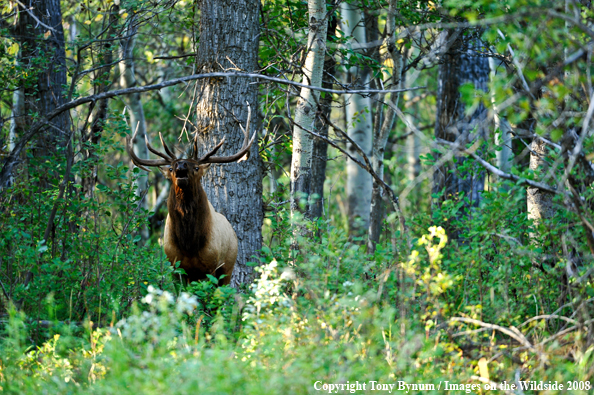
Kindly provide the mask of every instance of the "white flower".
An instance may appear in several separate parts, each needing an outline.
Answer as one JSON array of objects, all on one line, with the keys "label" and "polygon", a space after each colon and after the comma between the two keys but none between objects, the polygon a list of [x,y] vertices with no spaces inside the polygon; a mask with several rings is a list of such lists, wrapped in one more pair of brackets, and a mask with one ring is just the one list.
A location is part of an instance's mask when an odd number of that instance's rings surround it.
[{"label": "white flower", "polygon": [[178,313],[190,313],[198,306],[198,302],[196,296],[189,294],[183,291],[180,296],[177,300],[176,309]]},{"label": "white flower", "polygon": [[153,299],[153,294],[150,293],[141,299],[142,302],[150,305],[152,303]]},{"label": "white flower", "polygon": [[162,293],[163,297],[165,301],[169,304],[173,304],[175,301],[175,299],[172,294],[167,291],[163,292]]}]

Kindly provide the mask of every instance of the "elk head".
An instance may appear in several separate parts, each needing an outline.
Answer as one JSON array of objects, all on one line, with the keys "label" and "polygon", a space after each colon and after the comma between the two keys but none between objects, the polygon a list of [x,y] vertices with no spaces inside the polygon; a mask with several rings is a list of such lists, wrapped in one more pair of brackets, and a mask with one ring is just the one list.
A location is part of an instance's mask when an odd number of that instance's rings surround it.
[{"label": "elk head", "polygon": [[197,137],[194,139],[192,156],[186,159],[177,158],[173,151],[165,143],[161,134],[159,136],[165,153],[160,152],[153,148],[145,135],[145,140],[148,150],[163,159],[141,159],[134,153],[133,146],[133,140],[136,138],[137,130],[132,137],[126,136],[126,148],[134,164],[145,171],[149,171],[148,167],[159,167],[167,179],[171,181],[176,189],[184,190],[193,186],[200,182],[202,177],[211,164],[216,163],[226,163],[235,162],[242,158],[244,155],[249,154],[249,150],[256,137],[256,131],[249,139],[249,128],[251,117],[251,110],[248,104],[248,116],[245,130],[240,124],[244,137],[244,141],[239,151],[233,155],[227,156],[214,156],[224,143],[225,137],[209,152],[198,158],[198,146]]}]

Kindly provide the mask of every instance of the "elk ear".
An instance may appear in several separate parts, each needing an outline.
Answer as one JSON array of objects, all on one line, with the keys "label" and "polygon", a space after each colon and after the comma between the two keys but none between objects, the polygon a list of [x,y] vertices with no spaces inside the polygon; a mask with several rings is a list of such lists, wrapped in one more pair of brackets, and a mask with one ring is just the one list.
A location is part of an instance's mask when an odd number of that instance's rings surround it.
[{"label": "elk ear", "polygon": [[203,164],[199,166],[201,169],[203,174],[205,174],[211,166],[211,163],[205,163],[207,164]]},{"label": "elk ear", "polygon": [[165,178],[166,179],[170,180],[171,179],[171,175],[169,170],[169,166],[165,168],[159,167],[158,168],[161,173]]}]

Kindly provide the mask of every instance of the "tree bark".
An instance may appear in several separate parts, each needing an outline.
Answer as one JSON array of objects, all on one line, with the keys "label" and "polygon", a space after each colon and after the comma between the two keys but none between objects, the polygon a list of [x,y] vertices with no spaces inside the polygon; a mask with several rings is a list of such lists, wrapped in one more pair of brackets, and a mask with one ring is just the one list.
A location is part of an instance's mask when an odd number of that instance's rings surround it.
[{"label": "tree bark", "polygon": [[[461,45],[460,40],[452,36],[459,33],[451,30],[441,32],[440,37],[448,48],[444,52],[442,61],[438,69],[438,85],[436,115],[436,121],[434,133],[436,137],[449,141],[455,141],[458,135],[452,124],[456,122],[459,117],[459,90],[460,58],[457,54],[460,50]],[[456,194],[457,188],[457,180],[454,172],[451,171],[452,164],[448,162],[439,167],[434,170],[433,179],[432,194],[436,194],[443,191],[443,194],[436,203],[440,206],[443,201],[451,198]]]},{"label": "tree bark", "polygon": [[[326,176],[327,156],[328,145],[324,140],[316,138],[313,142],[312,163],[312,174],[310,191],[312,195],[310,202],[308,217],[312,219],[316,219],[321,217],[323,213],[324,197],[324,184]],[[324,120],[329,119],[331,110],[332,98],[332,94],[326,93],[320,101],[320,110],[324,114],[316,120],[316,129],[320,135],[328,137],[329,124]],[[326,56],[323,73],[326,77],[322,82],[322,87],[332,89],[333,83],[331,76],[335,75],[335,68],[336,60],[331,56]],[[336,30],[338,23],[338,18],[333,14],[328,21],[327,42],[336,35]]]},{"label": "tree bark", "polygon": [[[18,23],[16,31],[21,53],[20,60],[23,67],[30,70],[31,74],[36,76],[37,82],[34,86],[25,86],[24,91],[24,114],[37,114],[44,116],[66,102],[63,90],[67,82],[67,71],[65,57],[65,46],[60,0],[28,0],[21,2],[28,7],[26,11],[19,3],[18,8]],[[65,147],[68,140],[70,127],[70,118],[68,112],[64,112],[52,120],[53,127],[44,127],[43,133],[38,134],[34,156],[45,156],[55,154],[57,147]],[[27,127],[34,123],[34,119],[27,119]],[[51,30],[44,26],[51,26]]]},{"label": "tree bark", "polygon": [[[261,248],[262,238],[261,230],[263,220],[262,197],[262,164],[257,145],[253,143],[248,161],[212,166],[202,180],[207,195],[214,208],[228,219],[237,234],[239,249],[231,284],[236,287],[253,280],[253,268],[245,264],[256,261],[257,251]],[[250,72],[257,70],[260,2],[247,0],[199,0],[200,24],[196,62],[196,73],[239,70]],[[201,151],[211,150],[223,137],[226,142],[219,151],[222,156],[237,152],[245,139],[237,120],[245,125],[247,118],[247,102],[252,106],[252,131],[258,127],[257,114],[257,86],[248,79],[230,77],[217,79],[206,79],[198,81],[196,112],[196,125]]]},{"label": "tree bark", "polygon": [[[439,67],[438,78],[437,112],[435,130],[435,137],[450,141],[458,141],[462,143],[473,141],[478,136],[485,136],[485,130],[486,108],[480,103],[472,114],[465,115],[465,107],[460,95],[460,87],[466,83],[471,83],[474,89],[487,90],[487,84],[489,76],[488,59],[479,56],[477,50],[481,42],[475,38],[469,48],[464,48],[459,32],[449,30],[442,33],[448,47],[444,54],[442,62]],[[465,214],[468,208],[478,206],[481,192],[484,188],[484,170],[476,164],[470,172],[463,172],[458,169],[469,159],[464,155],[454,154],[453,161],[448,161],[434,171],[432,194],[444,193],[436,203],[440,205],[447,199],[458,199],[462,192],[469,201],[464,210],[459,211],[461,217]],[[451,237],[458,237],[454,232]]]},{"label": "tree bark", "polygon": [[[306,130],[313,130],[315,126],[317,104],[320,93],[303,87],[296,105],[293,133],[293,147],[291,169],[291,218],[295,218],[298,212],[309,212],[308,202],[310,194],[312,168],[313,140],[311,136]],[[306,59],[302,69],[303,75],[303,82],[318,87],[322,85],[322,81],[326,44],[326,39],[328,24],[325,19],[326,13],[325,1],[321,0],[308,0],[308,11],[309,25],[307,53]],[[300,206],[300,202],[305,202],[305,207],[304,211]]]},{"label": "tree bark", "polygon": [[[478,39],[472,39],[469,48],[463,51],[460,70],[460,85],[470,83],[475,90],[481,90],[487,93],[490,71],[488,59],[479,55],[482,42]],[[485,171],[480,165],[475,163],[469,172],[459,172],[459,180],[458,193],[462,193],[470,200],[469,207],[476,207],[480,204],[481,194],[484,189],[485,181]],[[477,138],[486,139],[488,135],[486,122],[487,116],[487,108],[481,103],[470,115],[465,115],[466,109],[461,102],[460,109],[460,116],[464,117],[459,127],[461,135],[468,135],[468,141],[473,141]],[[463,154],[460,161],[460,167],[469,158]]]},{"label": "tree bark", "polygon": [[[527,202],[528,218],[534,221],[535,226],[537,226],[541,223],[543,219],[551,218],[554,213],[553,204],[553,198],[554,194],[541,190],[538,188],[527,188]],[[548,167],[547,163],[545,159],[548,153],[547,146],[542,140],[537,139],[533,139],[531,146],[530,161],[529,169],[541,175],[545,174]],[[531,235],[534,237],[537,235]]]},{"label": "tree bark", "polygon": [[[346,188],[350,233],[359,234],[369,228],[369,222],[372,186],[372,176],[351,160],[347,159],[347,184]],[[370,156],[372,149],[373,122],[371,100],[368,96],[349,94],[344,96],[346,110],[347,134],[363,151],[366,155]],[[343,2],[341,8],[343,23],[342,30],[347,37],[351,36],[354,43],[366,43],[366,31],[362,11],[349,3]],[[348,70],[347,83],[355,89],[369,87],[369,74],[367,70],[354,66]],[[358,159],[362,158],[350,142],[347,146],[348,153]]]}]

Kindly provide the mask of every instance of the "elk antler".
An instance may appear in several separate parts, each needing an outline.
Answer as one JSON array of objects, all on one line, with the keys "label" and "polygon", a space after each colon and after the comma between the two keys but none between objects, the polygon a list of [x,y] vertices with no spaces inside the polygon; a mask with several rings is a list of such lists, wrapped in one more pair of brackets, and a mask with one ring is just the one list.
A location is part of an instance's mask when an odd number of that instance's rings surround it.
[{"label": "elk antler", "polygon": [[146,171],[151,171],[144,166],[152,167],[159,166],[166,166],[171,164],[176,158],[175,156],[164,142],[160,132],[159,135],[164,148],[168,155],[163,154],[152,147],[148,141],[148,140],[145,134],[145,141],[148,149],[153,153],[164,159],[142,159],[137,156],[134,152],[133,146],[133,142],[136,138],[138,130],[138,127],[132,137],[126,135],[126,149],[128,153],[131,157],[134,164],[138,167]]},{"label": "elk antler", "polygon": [[224,138],[209,152],[202,156],[201,158],[197,159],[197,138],[194,142],[194,148],[193,159],[200,163],[228,163],[237,161],[245,155],[249,150],[256,137],[257,131],[254,132],[253,136],[249,140],[249,129],[251,118],[251,108],[248,102],[248,115],[245,130],[240,123],[240,127],[245,136],[243,144],[239,151],[235,154],[230,156],[212,157],[220,148],[223,144],[225,140]]},{"label": "elk antler", "polygon": [[[248,102],[248,115],[245,130],[240,123],[240,127],[245,136],[241,149],[235,154],[230,156],[212,157],[221,147],[225,141],[225,137],[209,152],[198,159],[197,154],[198,150],[197,137],[194,139],[193,148],[194,148],[191,159],[201,164],[208,163],[224,163],[235,162],[244,156],[249,150],[256,137],[256,130],[249,140],[249,129],[251,118],[251,108]],[[137,137],[138,127],[132,137],[126,136],[126,149],[131,157],[134,164],[138,167],[146,171],[151,171],[145,167],[167,166],[178,159],[173,152],[165,143],[160,132],[159,137],[166,154],[158,151],[151,146],[145,134],[145,141],[149,151],[164,159],[141,159],[134,153],[133,142]]]}]

